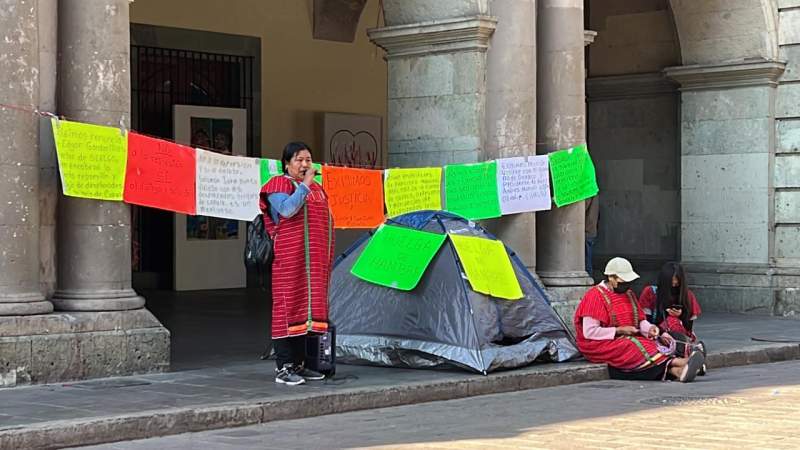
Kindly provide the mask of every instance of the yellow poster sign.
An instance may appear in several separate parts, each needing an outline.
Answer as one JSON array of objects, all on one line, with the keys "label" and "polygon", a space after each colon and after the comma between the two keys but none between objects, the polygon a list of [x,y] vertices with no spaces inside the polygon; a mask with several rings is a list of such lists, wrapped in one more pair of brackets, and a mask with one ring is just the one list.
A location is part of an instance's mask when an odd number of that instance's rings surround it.
[{"label": "yellow poster sign", "polygon": [[64,194],[69,196],[105,200],[122,200],[127,160],[127,131],[124,135],[119,128],[109,127],[52,119],[52,128],[55,141],[62,184]]},{"label": "yellow poster sign", "polygon": [[389,217],[395,217],[409,212],[421,210],[441,210],[441,180],[442,172],[441,168],[409,168],[407,169],[386,169],[385,174],[384,190],[386,207]]},{"label": "yellow poster sign", "polygon": [[504,245],[501,241],[485,239],[477,237],[456,235],[450,234],[449,236],[455,247],[459,258],[471,286],[474,291],[496,297],[511,300],[516,300],[524,297],[521,288]]}]

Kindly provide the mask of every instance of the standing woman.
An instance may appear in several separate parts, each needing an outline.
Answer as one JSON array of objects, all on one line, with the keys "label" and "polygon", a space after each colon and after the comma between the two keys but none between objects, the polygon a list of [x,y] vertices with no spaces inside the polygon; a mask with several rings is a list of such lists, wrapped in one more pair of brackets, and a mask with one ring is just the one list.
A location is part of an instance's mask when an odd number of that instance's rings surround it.
[{"label": "standing woman", "polygon": [[304,367],[307,333],[324,333],[328,328],[328,290],[334,250],[333,225],[327,197],[321,185],[314,181],[315,171],[309,146],[301,142],[291,142],[283,149],[282,160],[284,175],[271,178],[262,188],[260,195],[260,208],[263,214],[265,227],[274,242],[274,257],[272,267],[272,316],[271,333],[276,353],[276,383],[291,385],[303,384],[307,380],[324,380],[324,375]]}]

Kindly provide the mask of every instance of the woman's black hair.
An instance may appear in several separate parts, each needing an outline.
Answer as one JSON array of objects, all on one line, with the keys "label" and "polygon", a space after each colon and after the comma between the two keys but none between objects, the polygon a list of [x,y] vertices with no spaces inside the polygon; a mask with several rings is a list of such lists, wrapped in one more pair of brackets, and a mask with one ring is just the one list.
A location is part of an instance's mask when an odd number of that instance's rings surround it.
[{"label": "woman's black hair", "polygon": [[[691,331],[692,327],[692,322],[690,319],[692,315],[692,306],[689,300],[686,273],[682,265],[676,262],[669,262],[663,265],[658,277],[656,296],[657,298],[654,313],[654,324],[660,324],[667,316],[666,309],[675,304],[680,304],[682,308],[680,319],[686,329]],[[677,277],[680,283],[677,296],[672,294],[672,277]]]},{"label": "woman's black hair", "polygon": [[287,173],[287,168],[288,164],[294,156],[302,150],[306,150],[313,155],[311,148],[303,142],[298,141],[288,143],[284,148],[282,155],[282,164],[284,173]]}]

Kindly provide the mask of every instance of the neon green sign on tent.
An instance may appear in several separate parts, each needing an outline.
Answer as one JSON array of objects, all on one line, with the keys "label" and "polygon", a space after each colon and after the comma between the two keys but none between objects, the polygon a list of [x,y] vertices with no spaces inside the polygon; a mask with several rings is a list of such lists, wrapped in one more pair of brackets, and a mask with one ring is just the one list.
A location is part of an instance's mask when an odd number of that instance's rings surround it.
[{"label": "neon green sign on tent", "polygon": [[519,299],[524,296],[504,244],[500,241],[471,236],[465,236],[450,234],[450,238],[455,248],[470,284],[474,291],[500,298],[511,300]]},{"label": "neon green sign on tent", "polygon": [[382,225],[371,238],[351,270],[352,274],[366,281],[391,288],[408,291],[416,287],[428,266],[445,240],[447,235],[426,232],[404,227],[388,225]]}]

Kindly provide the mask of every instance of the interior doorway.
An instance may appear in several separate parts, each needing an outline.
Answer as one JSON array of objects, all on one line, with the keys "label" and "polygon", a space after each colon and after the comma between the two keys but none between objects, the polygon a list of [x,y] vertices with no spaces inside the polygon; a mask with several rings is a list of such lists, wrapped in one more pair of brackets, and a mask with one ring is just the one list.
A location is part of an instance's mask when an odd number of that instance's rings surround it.
[{"label": "interior doorway", "polygon": [[[246,111],[246,156],[256,156],[260,154],[255,138],[254,101],[254,57],[140,45],[131,45],[131,60],[132,124],[134,130],[144,134],[172,140],[174,135],[173,105],[193,105],[211,107],[239,108]],[[175,289],[173,284],[175,265],[174,250],[175,240],[174,225],[175,213],[142,207],[132,206],[132,267],[134,275],[134,289]],[[214,142],[210,141],[209,148],[213,149]]]}]

